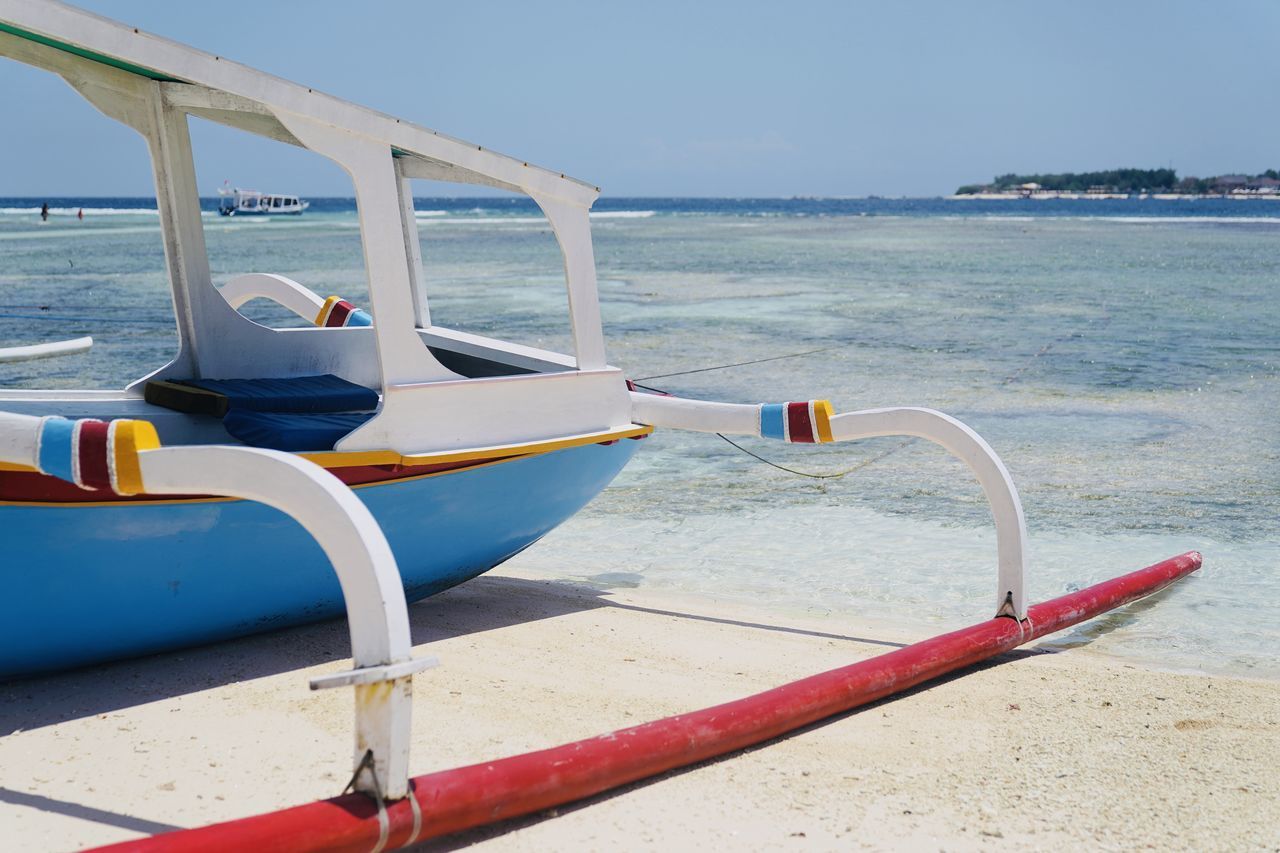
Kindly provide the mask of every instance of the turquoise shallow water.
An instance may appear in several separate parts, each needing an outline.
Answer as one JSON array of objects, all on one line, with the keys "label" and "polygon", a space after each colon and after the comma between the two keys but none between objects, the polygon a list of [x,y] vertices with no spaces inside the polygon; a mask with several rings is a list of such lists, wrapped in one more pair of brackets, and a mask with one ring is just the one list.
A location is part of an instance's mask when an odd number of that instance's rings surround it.
[{"label": "turquoise shallow water", "polygon": [[[1011,203],[650,200],[604,201],[593,225],[610,359],[637,379],[814,350],[808,355],[650,380],[645,384],[688,395],[743,401],[831,398],[839,411],[896,404],[938,407],[972,424],[1001,453],[1024,498],[1032,549],[1031,598],[1037,601],[1194,547],[1205,554],[1205,569],[1152,605],[1129,610],[1057,639],[1176,668],[1280,677],[1280,296],[1280,203],[1060,203],[1053,207]],[[663,432],[653,437],[615,485],[577,518],[516,559],[521,569],[560,577],[686,590],[938,627],[957,627],[988,615],[995,545],[981,493],[961,466],[927,443],[885,439],[818,449],[742,442],[780,464],[815,473],[848,473],[836,479],[805,479],[765,466],[713,436]],[[0,200],[0,340],[16,345],[92,333],[97,343],[90,355],[0,366],[0,383],[20,387],[117,387],[160,364],[175,346],[156,217],[123,204],[84,202],[57,206],[49,224],[40,225],[29,203]],[[560,262],[549,228],[530,210],[490,200],[422,200],[419,215],[435,322],[551,348],[569,347]],[[364,300],[358,235],[350,202],[334,201],[292,221],[205,220],[215,280],[246,271],[280,272],[323,292]],[[256,317],[284,323],[284,314],[258,307]]]}]

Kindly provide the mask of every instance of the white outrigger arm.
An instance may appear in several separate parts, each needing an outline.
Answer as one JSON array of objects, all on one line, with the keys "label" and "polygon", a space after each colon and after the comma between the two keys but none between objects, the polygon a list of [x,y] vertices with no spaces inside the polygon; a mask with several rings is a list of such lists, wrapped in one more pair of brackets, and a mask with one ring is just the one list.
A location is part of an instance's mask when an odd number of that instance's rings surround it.
[{"label": "white outrigger arm", "polygon": [[995,524],[997,541],[997,614],[1022,620],[1026,613],[1026,525],[1018,493],[1006,468],[990,445],[969,427],[953,417],[931,409],[907,407],[874,409],[835,415],[828,400],[752,405],[703,401],[632,390],[633,420],[649,425],[704,432],[756,436],[798,443],[825,443],[883,436],[908,436],[922,438],[939,445],[966,464],[975,475],[989,503]]},{"label": "white outrigger arm", "polygon": [[[1025,579],[1027,558],[1025,520],[1017,490],[1004,464],[986,441],[960,420],[932,409],[913,407],[882,408],[835,415],[829,402],[824,400],[779,404],[741,404],[710,402],[631,390],[631,420],[651,426],[780,439],[795,443],[825,443],[883,436],[908,436],[926,439],[943,447],[971,469],[983,490],[995,522],[997,542],[997,614],[1022,619],[1026,611]],[[218,290],[234,309],[258,297],[273,301],[322,326],[338,297],[325,299],[292,279],[275,274],[248,274],[231,279]],[[358,323],[370,322],[367,314],[344,302]]]},{"label": "white outrigger arm", "polygon": [[93,346],[93,339],[89,335],[77,338],[38,344],[0,347],[0,363],[14,362],[72,355],[88,351]]},{"label": "white outrigger arm", "polygon": [[381,798],[398,800],[408,793],[412,674],[437,664],[435,658],[413,659],[407,609],[396,561],[382,531],[368,509],[345,484],[319,466],[291,454],[271,450],[231,446],[161,446],[153,426],[145,420],[75,420],[0,412],[0,462],[29,468],[93,489],[116,495],[211,495],[253,500],[283,511],[299,523],[321,546],[338,576],[347,612],[354,669],[311,679],[311,689],[354,685],[356,698],[353,784],[356,790]]}]

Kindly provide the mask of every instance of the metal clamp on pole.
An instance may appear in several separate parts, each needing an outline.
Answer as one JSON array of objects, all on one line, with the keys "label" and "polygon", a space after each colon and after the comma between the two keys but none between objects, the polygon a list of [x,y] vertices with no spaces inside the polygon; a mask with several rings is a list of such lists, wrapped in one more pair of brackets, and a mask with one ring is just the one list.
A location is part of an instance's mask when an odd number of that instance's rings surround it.
[{"label": "metal clamp on pole", "polygon": [[400,678],[408,676],[439,666],[439,660],[434,657],[412,659],[392,664],[363,667],[314,677],[309,682],[310,690],[317,690],[394,681]]}]

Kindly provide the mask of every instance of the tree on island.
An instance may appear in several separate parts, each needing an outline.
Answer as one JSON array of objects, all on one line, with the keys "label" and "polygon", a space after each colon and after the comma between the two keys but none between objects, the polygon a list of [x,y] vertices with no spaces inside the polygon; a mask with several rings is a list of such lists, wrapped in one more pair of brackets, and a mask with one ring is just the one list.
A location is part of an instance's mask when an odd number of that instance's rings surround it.
[{"label": "tree on island", "polygon": [[[1148,170],[1133,168],[1124,168],[1098,172],[1018,175],[1011,173],[996,177],[992,183],[984,185],[975,184],[962,186],[956,190],[956,195],[968,195],[985,192],[1009,192],[1027,184],[1037,184],[1043,190],[1048,191],[1085,193],[1090,190],[1121,193],[1160,192],[1175,192],[1189,194],[1206,194],[1214,191],[1225,176],[1202,178],[1191,176],[1179,180],[1175,170],[1170,168]],[[1280,173],[1273,168],[1255,176],[1239,176],[1250,182],[1266,179],[1280,180]]]},{"label": "tree on island", "polygon": [[1048,191],[1085,192],[1092,188],[1104,187],[1113,192],[1171,191],[1178,180],[1174,169],[1161,169],[1147,170],[1132,168],[1125,168],[1098,172],[1027,175],[1006,174],[996,178],[994,184],[997,190],[1008,190],[1027,183],[1036,183]]}]

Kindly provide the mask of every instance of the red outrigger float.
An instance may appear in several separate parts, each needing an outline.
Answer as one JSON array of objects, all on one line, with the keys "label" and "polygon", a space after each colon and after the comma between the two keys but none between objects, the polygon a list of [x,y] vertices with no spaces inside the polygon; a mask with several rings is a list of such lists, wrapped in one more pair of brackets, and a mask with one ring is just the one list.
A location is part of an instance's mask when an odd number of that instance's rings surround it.
[{"label": "red outrigger float", "polygon": [[1157,592],[1201,567],[1201,554],[1192,551],[1134,572],[1031,607],[1022,621],[1003,616],[739,700],[551,748],[412,778],[410,796],[387,805],[362,794],[351,794],[244,819],[98,848],[102,851],[189,853],[231,850],[278,851],[384,851],[543,810],[757,744],[969,666]]}]

